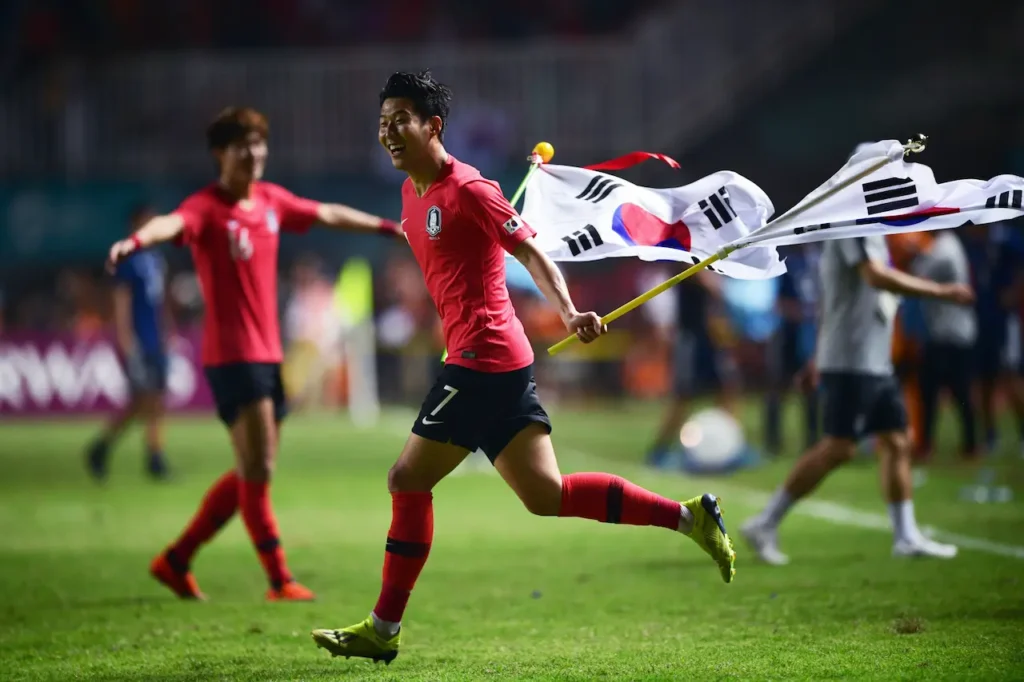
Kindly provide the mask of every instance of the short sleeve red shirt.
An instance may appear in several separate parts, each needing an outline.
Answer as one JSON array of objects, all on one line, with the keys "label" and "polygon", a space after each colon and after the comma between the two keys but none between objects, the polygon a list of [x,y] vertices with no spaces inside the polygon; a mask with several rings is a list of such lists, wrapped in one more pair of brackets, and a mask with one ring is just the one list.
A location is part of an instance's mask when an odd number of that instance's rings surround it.
[{"label": "short sleeve red shirt", "polygon": [[417,196],[410,180],[406,181],[402,189],[402,226],[421,269],[429,292],[441,317],[449,363],[480,371],[493,373],[517,370],[530,365],[534,358],[532,348],[512,305],[505,281],[505,252],[511,252],[521,243],[536,234],[519,216],[503,195],[497,183],[482,177],[476,169],[449,156],[438,176],[422,197]]},{"label": "short sleeve red shirt", "polygon": [[184,220],[184,229],[179,242],[190,248],[206,307],[204,325],[202,360],[207,367],[240,362],[281,363],[282,357],[277,298],[277,263],[280,231],[304,232],[317,220],[318,202],[297,197],[279,185],[258,181],[253,187],[248,202],[235,201],[217,184],[210,185],[186,198],[174,212]]}]

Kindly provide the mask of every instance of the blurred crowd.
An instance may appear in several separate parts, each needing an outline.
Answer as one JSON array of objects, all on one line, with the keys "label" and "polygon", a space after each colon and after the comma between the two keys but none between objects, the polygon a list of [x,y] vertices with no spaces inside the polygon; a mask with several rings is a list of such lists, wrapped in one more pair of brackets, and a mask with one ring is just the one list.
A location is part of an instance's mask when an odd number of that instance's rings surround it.
[{"label": "blurred crowd", "polygon": [[[552,361],[543,350],[566,335],[556,311],[545,302],[523,268],[513,261],[506,272],[516,309],[537,349],[537,372],[552,400],[606,398],[661,399],[681,389],[735,411],[738,396],[755,392],[764,396],[764,443],[770,454],[790,450],[797,444],[783,442],[782,405],[794,392],[803,399],[807,444],[817,439],[819,412],[814,391],[800,383],[801,371],[814,352],[818,311],[817,255],[820,244],[787,249],[787,274],[774,280],[755,282],[731,279],[707,273],[667,292],[621,320],[603,341]],[[1014,409],[1024,430],[1024,387],[1019,336],[1024,313],[1024,241],[1009,223],[951,231],[890,236],[893,264],[910,272],[940,279],[958,276],[968,279],[978,292],[977,305],[966,307],[952,327],[924,301],[904,300],[897,319],[893,360],[904,387],[919,458],[931,457],[937,409],[946,393],[959,414],[960,454],[972,458],[996,446],[996,415],[1005,404]],[[346,365],[353,361],[343,350],[352,327],[337,293],[338,264],[326,264],[315,254],[305,254],[282,266],[280,306],[286,351],[286,380],[296,400],[334,407],[346,402]],[[398,246],[374,269],[371,349],[377,368],[380,399],[389,402],[415,401],[431,382],[444,347],[439,321],[414,259]],[[111,279],[98,268],[70,269],[39,280],[39,285],[0,288],[0,330],[56,333],[84,338],[111,330]],[[572,266],[566,272],[572,295],[581,309],[610,310],[677,272],[677,264],[620,260]],[[178,331],[196,328],[204,311],[195,278],[189,267],[170,267],[166,300]],[[688,354],[680,352],[680,344],[691,344]]]},{"label": "blurred crowd", "polygon": [[68,54],[98,57],[149,50],[340,46],[380,43],[501,41],[553,36],[565,39],[617,30],[657,1],[637,0],[628,3],[611,0],[508,0],[498,3],[476,2],[469,0],[381,0],[374,2],[333,2],[318,0],[180,0],[176,2],[155,2],[147,0],[8,0],[0,10],[0,25],[5,33],[4,58],[9,68],[28,67],[35,63]]}]

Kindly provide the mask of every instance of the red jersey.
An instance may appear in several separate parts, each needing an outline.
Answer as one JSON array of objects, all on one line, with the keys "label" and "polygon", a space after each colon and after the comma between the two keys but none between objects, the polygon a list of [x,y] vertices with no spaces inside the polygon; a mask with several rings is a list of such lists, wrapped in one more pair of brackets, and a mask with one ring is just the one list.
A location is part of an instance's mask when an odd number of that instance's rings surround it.
[{"label": "red jersey", "polygon": [[534,358],[532,348],[511,303],[505,280],[505,251],[512,252],[520,243],[536,234],[519,216],[503,195],[497,183],[483,178],[477,169],[449,156],[438,176],[422,197],[417,197],[411,181],[407,179],[402,188],[402,226],[421,269],[429,292],[442,321],[449,363],[479,371],[495,373],[520,369],[532,363]]},{"label": "red jersey", "polygon": [[317,220],[318,202],[299,198],[280,186],[265,181],[253,184],[248,203],[233,200],[218,184],[213,184],[187,197],[173,213],[184,218],[184,229],[179,243],[189,245],[206,306],[202,354],[203,365],[210,366],[239,362],[281,363],[283,356],[279,329],[277,279],[279,231],[304,232]]}]

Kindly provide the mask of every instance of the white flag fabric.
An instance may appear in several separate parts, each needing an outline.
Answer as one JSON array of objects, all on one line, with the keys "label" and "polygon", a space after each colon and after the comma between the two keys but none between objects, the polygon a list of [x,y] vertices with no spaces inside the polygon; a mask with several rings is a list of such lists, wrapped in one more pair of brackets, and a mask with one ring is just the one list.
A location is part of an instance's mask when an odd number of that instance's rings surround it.
[{"label": "white flag fabric", "polygon": [[913,232],[960,227],[966,223],[983,224],[1012,219],[1024,215],[1024,178],[1011,175],[1000,175],[986,181],[970,179],[937,183],[931,168],[925,165],[906,162],[903,157],[903,147],[898,141],[891,140],[860,145],[848,162],[827,182],[806,196],[790,214],[883,161],[888,162],[792,218],[781,216],[752,238],[739,243],[782,245],[887,233]]},{"label": "white flag fabric", "polygon": [[[775,210],[768,196],[754,183],[733,172],[721,171],[682,187],[659,189],[638,186],[613,175],[577,167],[542,164],[527,186],[521,217],[538,232],[536,239],[541,249],[556,261],[589,261],[612,257],[637,257],[646,261],[667,260],[694,264],[765,225]],[[767,279],[783,274],[786,268],[774,247],[757,246],[742,249],[712,266],[712,270],[739,279]]]}]

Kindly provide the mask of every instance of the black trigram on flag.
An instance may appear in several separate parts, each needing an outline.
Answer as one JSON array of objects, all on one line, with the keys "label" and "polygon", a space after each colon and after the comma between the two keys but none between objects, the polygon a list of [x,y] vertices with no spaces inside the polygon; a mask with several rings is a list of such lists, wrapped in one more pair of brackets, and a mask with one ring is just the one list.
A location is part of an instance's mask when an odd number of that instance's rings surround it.
[{"label": "black trigram on flag", "polygon": [[1019,190],[1007,190],[996,196],[988,198],[986,202],[986,208],[1008,208],[1023,209],[1022,200],[1024,200],[1024,191]]},{"label": "black trigram on flag", "polygon": [[602,201],[606,198],[616,189],[623,186],[613,178],[600,176],[595,176],[581,193],[574,198],[589,201],[596,204]]},{"label": "black trigram on flag", "polygon": [[604,244],[604,243],[597,230],[592,224],[588,224],[583,229],[561,238],[568,246],[573,256],[577,256],[582,252]]},{"label": "black trigram on flag", "polygon": [[873,215],[916,206],[918,202],[915,183],[909,178],[890,178],[882,180],[864,183],[863,188],[868,214]]},{"label": "black trigram on flag", "polygon": [[716,193],[705,199],[701,200],[698,204],[700,208],[716,230],[727,224],[738,216],[732,206],[726,189],[724,187],[719,189]]}]

